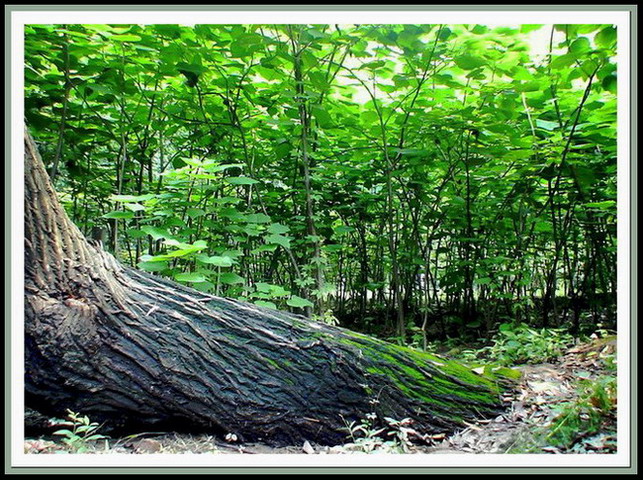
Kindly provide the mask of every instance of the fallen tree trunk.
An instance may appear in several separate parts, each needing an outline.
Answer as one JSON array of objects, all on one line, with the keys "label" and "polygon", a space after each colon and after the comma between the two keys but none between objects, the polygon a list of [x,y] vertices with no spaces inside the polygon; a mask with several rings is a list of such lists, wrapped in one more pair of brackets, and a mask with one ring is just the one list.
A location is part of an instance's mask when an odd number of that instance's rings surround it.
[{"label": "fallen tree trunk", "polygon": [[86,241],[59,204],[32,139],[25,131],[25,391],[27,406],[46,413],[59,415],[69,408],[112,426],[196,429],[216,433],[234,433],[242,440],[286,444],[305,439],[325,444],[340,443],[346,436],[346,422],[362,419],[371,412],[400,420],[410,418],[415,429],[424,434],[449,431],[471,419],[499,411],[499,387],[495,381],[451,361],[308,320],[295,315],[209,295],[119,264],[112,256]]}]

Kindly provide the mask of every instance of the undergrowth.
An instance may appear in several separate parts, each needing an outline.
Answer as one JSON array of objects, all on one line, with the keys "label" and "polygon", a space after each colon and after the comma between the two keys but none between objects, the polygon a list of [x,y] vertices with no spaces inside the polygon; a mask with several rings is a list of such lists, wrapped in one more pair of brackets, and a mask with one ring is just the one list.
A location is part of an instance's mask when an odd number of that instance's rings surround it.
[{"label": "undergrowth", "polygon": [[436,350],[440,348],[450,348],[447,354],[465,362],[474,363],[484,361],[505,366],[511,366],[525,364],[535,364],[551,362],[561,357],[566,349],[574,343],[574,337],[562,329],[541,328],[539,329],[531,327],[523,323],[505,323],[500,325],[498,331],[492,339],[491,344],[477,348],[461,348],[451,342],[437,342],[430,344],[428,350]]},{"label": "undergrowth", "polygon": [[58,430],[52,433],[62,437],[62,441],[73,453],[83,453],[88,451],[91,445],[93,445],[96,441],[107,438],[103,435],[98,433],[101,427],[98,423],[92,421],[87,417],[68,409],[68,414],[67,419],[54,419],[51,425],[69,427]]},{"label": "undergrowth", "polygon": [[333,448],[338,453],[408,453],[412,445],[411,439],[419,434],[410,427],[411,420],[407,418],[400,420],[386,417],[379,419],[375,413],[370,413],[360,421],[345,422],[345,429],[348,434],[350,442]]},{"label": "undergrowth", "polygon": [[578,395],[575,399],[552,406],[553,418],[549,424],[544,426],[537,426],[524,432],[515,439],[511,448],[505,453],[534,453],[551,450],[561,453],[587,453],[591,452],[612,453],[616,451],[616,416],[617,412],[616,379],[613,375],[605,375],[593,380],[584,380],[579,382]]}]

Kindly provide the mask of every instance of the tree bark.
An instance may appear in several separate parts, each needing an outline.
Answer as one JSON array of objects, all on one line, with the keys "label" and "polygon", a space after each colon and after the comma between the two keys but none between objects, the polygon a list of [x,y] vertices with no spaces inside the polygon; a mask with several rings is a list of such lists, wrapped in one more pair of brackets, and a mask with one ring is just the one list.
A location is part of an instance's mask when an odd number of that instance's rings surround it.
[{"label": "tree bark", "polygon": [[56,196],[33,141],[25,130],[25,405],[43,413],[59,415],[69,408],[114,427],[192,429],[216,434],[235,433],[241,440],[285,444],[307,440],[333,445],[346,438],[346,422],[360,420],[372,411],[380,417],[411,418],[415,429],[423,434],[448,432],[468,420],[497,413],[500,407],[498,381],[443,358],[408,349],[345,330],[309,321],[304,317],[202,293],[161,278],[123,266],[98,246],[87,241],[67,216]]}]

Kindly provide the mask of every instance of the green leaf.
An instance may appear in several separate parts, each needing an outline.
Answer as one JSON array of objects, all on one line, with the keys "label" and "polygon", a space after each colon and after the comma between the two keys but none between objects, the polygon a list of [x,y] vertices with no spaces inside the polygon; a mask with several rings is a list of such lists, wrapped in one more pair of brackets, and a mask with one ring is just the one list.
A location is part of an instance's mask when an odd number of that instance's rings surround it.
[{"label": "green leaf", "polygon": [[109,197],[111,201],[122,202],[129,202],[133,203],[146,201],[155,198],[156,195],[152,194],[146,194],[144,195],[113,195]]},{"label": "green leaf", "polygon": [[523,92],[532,92],[541,90],[541,86],[540,82],[536,81],[526,81],[528,82],[524,82],[516,83],[515,85],[516,91]]},{"label": "green leaf", "polygon": [[106,214],[102,216],[103,218],[112,219],[132,219],[134,216],[134,212],[130,211],[114,211]]},{"label": "green leaf", "polygon": [[176,281],[193,283],[204,282],[208,279],[204,275],[197,273],[181,273],[174,276]]},{"label": "green leaf", "polygon": [[287,249],[291,248],[290,247],[291,238],[284,236],[280,234],[272,234],[264,237],[265,243],[273,244],[277,244]]},{"label": "green leaf", "polygon": [[255,285],[257,292],[262,293],[269,294],[269,297],[280,297],[290,295],[290,292],[283,288],[283,287],[262,282],[257,282]]},{"label": "green leaf", "polygon": [[312,109],[312,113],[321,128],[330,128],[334,126],[334,122],[331,115],[323,108],[315,105]]},{"label": "green leaf", "polygon": [[520,27],[520,32],[523,33],[528,33],[532,31],[538,30],[544,26],[543,24],[522,24]]},{"label": "green leaf", "polygon": [[221,208],[218,212],[219,216],[231,219],[232,220],[245,220],[245,216],[239,212],[239,211],[232,207],[223,207],[225,208]]},{"label": "green leaf", "polygon": [[469,54],[465,54],[454,58],[454,60],[457,66],[465,70],[472,70],[479,67],[484,66],[487,62],[483,59]]},{"label": "green leaf", "polygon": [[[195,63],[190,64],[183,62],[178,62],[176,66],[177,70],[184,72],[188,72],[198,76],[208,71],[203,65],[197,64],[193,64]],[[187,163],[189,161],[183,160]]]},{"label": "green leaf", "polygon": [[258,292],[263,292],[267,293],[270,292],[270,284],[262,282],[257,282],[256,284],[255,282],[255,287]]},{"label": "green leaf", "polygon": [[245,221],[249,223],[269,223],[271,220],[269,216],[262,213],[257,213],[259,214],[249,214],[245,216]]},{"label": "green leaf", "polygon": [[616,94],[617,92],[617,79],[616,75],[612,74],[607,76],[603,79],[601,84],[603,88],[611,93]]},{"label": "green leaf", "polygon": [[126,230],[126,233],[130,236],[135,239],[143,238],[146,237],[146,233],[140,230],[134,228],[130,228]]},{"label": "green leaf", "polygon": [[299,308],[309,307],[313,307],[315,305],[311,302],[301,297],[294,295],[292,295],[286,302],[288,306]]},{"label": "green leaf", "polygon": [[278,247],[278,245],[274,244],[265,244],[259,246],[251,251],[252,254],[260,254],[266,252],[274,252]]},{"label": "green leaf", "polygon": [[552,131],[558,128],[559,126],[558,122],[544,120],[540,119],[536,119],[535,122],[536,126],[543,129],[548,131]]},{"label": "green leaf", "polygon": [[586,37],[579,37],[571,43],[569,48],[570,52],[579,55],[588,51],[591,49],[590,40]]},{"label": "green leaf", "polygon": [[278,159],[282,159],[288,156],[291,152],[292,148],[291,144],[287,142],[282,142],[284,143],[281,143],[275,147],[275,154]]},{"label": "green leaf", "polygon": [[238,163],[232,164],[227,164],[221,165],[214,163],[204,163],[202,168],[206,171],[215,173],[223,171],[234,168],[244,168],[246,165]]},{"label": "green leaf", "polygon": [[279,234],[288,233],[290,230],[290,228],[286,226],[282,225],[278,223],[274,223],[269,226],[268,225],[267,231],[270,233],[275,234]]},{"label": "green leaf", "polygon": [[197,259],[204,263],[213,265],[219,267],[229,267],[233,265],[233,259],[227,256],[201,256]]},{"label": "green leaf", "polygon": [[255,179],[248,177],[242,176],[244,177],[226,177],[225,180],[228,183],[234,185],[252,185],[258,183],[259,183],[259,181]]},{"label": "green leaf", "polygon": [[149,226],[142,226],[141,230],[152,237],[155,240],[164,239],[168,239],[172,238],[172,235],[168,233],[167,229],[162,229],[157,227]]},{"label": "green leaf", "polygon": [[547,222],[542,222],[540,221],[535,223],[534,230],[536,232],[545,233],[549,233],[553,232],[553,228],[551,223]]},{"label": "green leaf", "polygon": [[347,226],[345,225],[341,225],[334,228],[335,232],[336,233],[340,235],[343,234],[350,233],[355,231],[354,227]]},{"label": "green leaf", "polygon": [[137,203],[127,203],[123,205],[124,207],[133,212],[140,211],[144,211],[145,209],[146,208],[142,205]]},{"label": "green leaf", "polygon": [[567,54],[557,56],[553,59],[551,63],[551,67],[555,69],[562,69],[570,66],[574,64],[577,60],[577,56],[571,52]]},{"label": "green leaf", "polygon": [[205,215],[206,212],[202,209],[198,208],[188,208],[186,211],[187,216],[191,218],[197,218],[201,216]]},{"label": "green leaf", "polygon": [[617,31],[612,25],[601,30],[595,37],[596,44],[601,47],[607,48],[612,47],[616,43],[617,37]]},{"label": "green leaf", "polygon": [[243,231],[246,235],[251,236],[257,236],[261,234],[263,229],[259,226],[255,224],[250,223],[242,227],[241,231]]},{"label": "green leaf", "polygon": [[358,69],[376,70],[380,69],[386,65],[386,62],[383,60],[376,60],[374,61],[366,62],[362,64]]},{"label": "green leaf", "polygon": [[475,25],[475,26],[472,30],[471,29],[472,33],[479,35],[487,33],[489,29],[488,28],[487,26],[481,25]]},{"label": "green leaf", "polygon": [[142,39],[140,36],[132,34],[119,34],[115,35],[111,35],[109,39],[114,40],[120,42],[137,42],[141,40]]},{"label": "green leaf", "polygon": [[168,268],[168,263],[165,261],[142,261],[137,264],[139,269],[149,272],[160,272]]},{"label": "green leaf", "polygon": [[222,273],[219,278],[220,282],[227,284],[233,285],[234,284],[241,284],[245,283],[245,282],[244,278],[234,273],[230,272],[225,272],[227,273]]},{"label": "green leaf", "polygon": [[602,210],[610,210],[614,208],[617,202],[613,201],[609,200],[610,201],[594,202],[586,203],[585,206],[591,208]]},{"label": "green leaf", "polygon": [[167,253],[163,256],[170,258],[185,256],[195,253],[208,247],[204,241],[198,241],[193,244],[184,244],[172,239],[169,239],[164,242],[167,245],[174,246],[178,247],[178,249]]}]

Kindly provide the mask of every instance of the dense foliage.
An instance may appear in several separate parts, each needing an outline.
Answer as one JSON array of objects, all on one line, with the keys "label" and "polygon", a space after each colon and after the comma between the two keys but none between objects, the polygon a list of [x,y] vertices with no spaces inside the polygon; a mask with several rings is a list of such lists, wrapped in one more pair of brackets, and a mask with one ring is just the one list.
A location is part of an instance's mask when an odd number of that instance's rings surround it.
[{"label": "dense foliage", "polygon": [[[539,327],[613,325],[616,277],[616,29],[610,25],[523,25],[515,28],[472,25],[30,25],[25,30],[25,116],[68,211],[85,234],[100,240],[124,262],[213,293],[318,316],[322,320],[408,341],[412,332],[425,344],[427,336],[486,335],[506,320],[526,322]],[[541,53],[530,50],[530,37],[545,32],[550,42]]]}]

